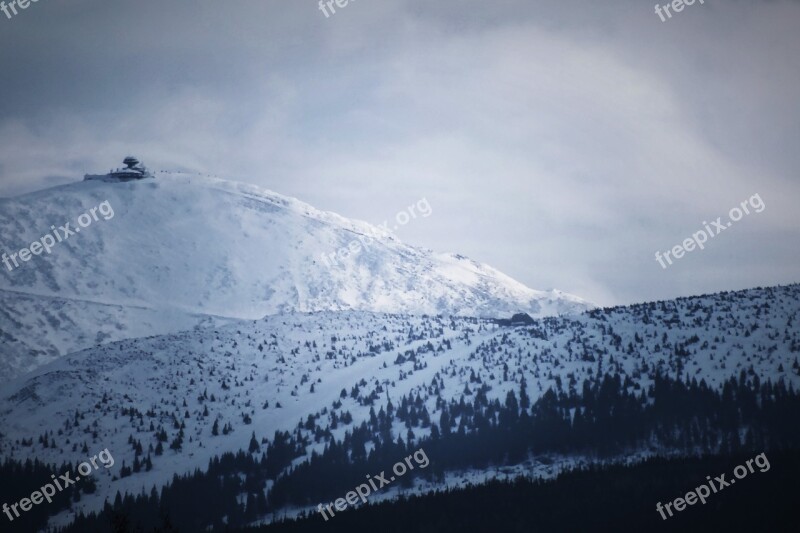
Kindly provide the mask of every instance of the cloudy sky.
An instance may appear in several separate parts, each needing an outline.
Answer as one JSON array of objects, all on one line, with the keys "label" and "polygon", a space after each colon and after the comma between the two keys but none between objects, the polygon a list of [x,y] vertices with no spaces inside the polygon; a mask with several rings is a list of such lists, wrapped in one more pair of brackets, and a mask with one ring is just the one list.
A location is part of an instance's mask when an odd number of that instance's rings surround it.
[{"label": "cloudy sky", "polygon": [[[69,0],[40,0],[10,19],[0,14],[0,196],[10,196],[80,179],[85,172],[105,171],[133,152],[152,168],[200,171],[259,185],[341,214],[379,224],[423,197],[428,199],[434,214],[397,230],[401,240],[437,250],[459,252],[492,265],[532,287],[561,289],[606,305],[800,281],[800,145],[800,4],[796,1],[709,0],[689,6],[664,23],[654,12],[653,1],[409,0],[355,0],[326,18],[315,0]],[[666,251],[756,193],[766,205],[665,270],[654,259],[655,250]]]}]

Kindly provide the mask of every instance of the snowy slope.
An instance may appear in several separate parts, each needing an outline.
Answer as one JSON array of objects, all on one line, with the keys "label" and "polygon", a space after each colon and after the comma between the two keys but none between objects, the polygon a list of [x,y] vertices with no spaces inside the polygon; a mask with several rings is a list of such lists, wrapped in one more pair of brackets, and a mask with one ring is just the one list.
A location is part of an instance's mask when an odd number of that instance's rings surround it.
[{"label": "snowy slope", "polygon": [[[74,229],[81,214],[106,201],[113,210],[113,217],[99,219],[45,253],[10,271],[0,266],[0,290],[5,291],[0,309],[0,349],[5,357],[0,376],[27,370],[58,355],[106,341],[184,330],[206,319],[254,319],[277,313],[348,310],[411,314],[449,314],[492,317],[525,310],[535,316],[580,312],[590,307],[584,300],[556,291],[535,291],[489,267],[457,255],[439,254],[410,246],[368,224],[318,210],[299,201],[252,186],[195,176],[160,173],[157,179],[126,183],[82,182],[41,191],[16,198],[0,200],[0,251],[15,252],[68,221]],[[370,246],[346,258],[323,262],[322,257],[366,237],[374,239]],[[54,312],[53,298],[71,302],[67,318],[51,321],[42,318]]]},{"label": "snowy slope", "polygon": [[[713,388],[720,388],[723,381],[741,373],[800,386],[797,358],[800,353],[800,286],[793,285],[591,311],[575,317],[544,318],[527,327],[500,327],[494,320],[391,315],[362,312],[329,312],[272,316],[262,320],[157,337],[118,342],[72,354],[0,387],[0,457],[36,457],[51,462],[84,460],[83,445],[92,453],[108,447],[118,466],[99,475],[97,496],[85,498],[75,509],[97,509],[106,495],[158,486],[170,480],[173,474],[205,467],[213,455],[246,448],[253,431],[258,439],[271,438],[277,429],[308,436],[307,454],[321,451],[326,442],[314,441],[314,431],[299,426],[312,417],[317,427],[327,427],[333,411],[352,414],[353,420],[330,430],[337,439],[369,417],[368,397],[375,412],[406,394],[419,395],[432,419],[439,420],[438,397],[457,400],[478,380],[487,386],[489,399],[503,400],[509,391],[519,391],[523,377],[532,402],[549,389],[591,377],[601,367],[618,373],[642,390],[651,385],[654,372],[703,379]],[[141,441],[146,451],[157,443],[155,435],[163,426],[171,442],[178,432],[175,421],[185,424],[183,450],[153,458],[154,470],[114,480],[123,461],[130,467],[134,454],[128,438]],[[231,434],[211,436],[213,421],[233,427]],[[406,425],[395,419],[393,435],[406,435]],[[417,438],[425,437],[431,429],[413,427]],[[339,395],[359,385],[358,397]],[[46,434],[47,448],[38,438]]]},{"label": "snowy slope", "polygon": [[170,309],[111,304],[77,299],[38,295],[0,290],[0,341],[2,357],[0,361],[0,376],[12,376],[30,371],[64,354],[109,341],[168,333],[209,325],[234,324],[237,320],[209,315],[185,313]]}]

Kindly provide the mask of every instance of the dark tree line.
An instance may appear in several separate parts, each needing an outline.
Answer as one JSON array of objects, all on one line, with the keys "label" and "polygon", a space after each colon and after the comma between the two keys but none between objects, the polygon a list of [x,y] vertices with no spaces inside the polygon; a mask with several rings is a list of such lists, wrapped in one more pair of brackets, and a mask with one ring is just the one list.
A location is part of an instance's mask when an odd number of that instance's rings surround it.
[{"label": "dark tree line", "polygon": [[[82,493],[92,493],[95,489],[95,481],[90,477],[84,477],[78,482],[67,486],[67,482],[61,483],[62,491],[58,490],[51,476],[54,476],[61,482],[60,476],[68,471],[70,480],[75,480],[76,467],[66,464],[60,466],[46,464],[36,460],[27,460],[23,462],[6,459],[0,466],[0,505],[7,504],[12,520],[4,512],[0,512],[0,531],[12,531],[27,532],[39,530],[47,524],[48,517],[69,508],[71,501],[79,501]],[[40,491],[41,487],[50,483],[56,490],[49,503],[45,500],[25,511],[17,505],[17,513],[10,507],[24,498],[29,498],[34,491]]]},{"label": "dark tree line", "polygon": [[[392,465],[422,447],[431,461],[428,468],[407,473],[396,482],[401,486],[412,485],[415,475],[439,481],[447,471],[515,465],[529,459],[543,460],[551,453],[614,457],[637,451],[680,452],[688,456],[710,454],[728,458],[741,453],[800,449],[800,427],[795,423],[800,413],[800,396],[790,387],[742,375],[725,383],[719,392],[700,382],[656,375],[646,390],[614,373],[587,381],[567,392],[550,390],[531,405],[522,385],[519,392],[509,391],[504,402],[488,399],[485,386],[477,387],[473,394],[448,402],[440,400],[438,421],[426,421],[417,398],[403,398],[397,411],[391,403],[348,432],[341,440],[330,439],[322,453],[312,453],[309,459],[291,468],[292,461],[304,455],[308,442],[297,433],[277,433],[262,454],[241,452],[212,459],[207,470],[176,478],[159,492],[117,498],[98,514],[80,518],[64,531],[149,531],[172,527],[185,532],[241,526],[287,505],[312,505],[333,500],[364,481],[365,475],[388,471]],[[391,420],[405,421],[410,433],[428,423],[431,433],[424,438],[392,437]],[[265,488],[271,479],[272,485],[265,497]],[[414,415],[419,426],[410,424]]]},{"label": "dark tree line", "polygon": [[655,458],[633,466],[596,466],[562,473],[554,480],[519,479],[512,482],[499,481],[375,504],[339,513],[327,523],[317,512],[293,521],[283,521],[259,528],[242,530],[253,533],[375,532],[398,533],[479,533],[492,532],[515,533],[581,531],[624,533],[685,531],[707,533],[711,531],[745,532],[754,531],[789,532],[796,530],[797,479],[800,475],[800,453],[796,451],[769,452],[770,470],[764,473],[757,471],[737,484],[709,497],[705,505],[695,504],[665,520],[657,512],[656,503],[669,501],[682,496],[705,481],[705,476],[729,472],[753,455],[686,457],[669,459]]}]

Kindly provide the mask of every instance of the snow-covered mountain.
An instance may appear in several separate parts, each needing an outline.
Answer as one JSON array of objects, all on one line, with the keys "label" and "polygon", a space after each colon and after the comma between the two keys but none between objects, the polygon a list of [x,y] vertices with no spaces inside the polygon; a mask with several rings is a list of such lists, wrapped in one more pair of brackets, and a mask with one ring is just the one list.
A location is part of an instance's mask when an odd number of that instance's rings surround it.
[{"label": "snow-covered mountain", "polygon": [[[431,435],[433,421],[443,425],[447,405],[452,413],[465,401],[501,408],[514,393],[534,404],[550,391],[581,392],[581,385],[608,373],[641,406],[652,404],[653,384],[659,375],[702,382],[717,392],[731,378],[737,383],[769,381],[794,390],[800,385],[800,331],[795,325],[800,316],[800,285],[792,285],[590,311],[577,316],[539,319],[527,326],[503,327],[495,320],[462,317],[408,316],[353,311],[276,315],[255,321],[143,339],[121,341],[71,354],[0,387],[0,456],[21,460],[34,457],[50,462],[80,462],[85,454],[108,448],[116,459],[116,468],[98,474],[96,494],[86,494],[77,509],[95,510],[118,491],[137,493],[168,482],[174,474],[206,467],[211,457],[248,448],[252,433],[260,443],[282,430],[302,445],[295,466],[327,448],[331,439],[344,440],[364,423],[372,425],[377,412],[390,441],[402,437],[410,445]],[[481,423],[462,408],[462,415],[452,414],[453,431],[473,432]],[[536,465],[520,459],[517,472],[553,474],[554,460]],[[440,484],[480,480],[486,472],[449,473]],[[119,478],[123,461],[129,468],[151,456],[153,468]],[[367,451],[383,439],[376,435],[367,436]],[[177,450],[166,448],[181,436]],[[163,455],[152,452],[163,441]],[[445,458],[431,456],[432,464]]]},{"label": "snow-covered mountain", "polygon": [[[458,255],[444,254],[409,246],[370,224],[351,220],[253,186],[185,174],[159,173],[157,178],[130,182],[85,181],[0,201],[0,248],[9,254],[24,247],[70,222],[75,234],[15,268],[0,267],[0,352],[0,377],[26,372],[59,356],[103,342],[180,331],[205,323],[218,324],[280,313],[343,310],[359,310],[385,313],[502,316],[521,310],[540,316],[580,312],[592,306],[582,299],[556,291],[535,291],[491,268]],[[105,202],[94,222],[80,229],[78,217]],[[332,253],[358,242],[358,251],[331,261]]]}]

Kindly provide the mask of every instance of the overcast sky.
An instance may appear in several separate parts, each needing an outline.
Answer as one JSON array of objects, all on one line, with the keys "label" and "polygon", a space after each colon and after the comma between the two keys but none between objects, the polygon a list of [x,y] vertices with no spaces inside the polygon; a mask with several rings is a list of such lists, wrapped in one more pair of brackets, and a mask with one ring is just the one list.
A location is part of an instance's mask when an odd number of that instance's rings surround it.
[{"label": "overcast sky", "polygon": [[[256,184],[346,216],[379,224],[425,196],[434,212],[397,230],[406,243],[470,255],[537,289],[557,288],[608,305],[800,281],[800,2],[711,0],[689,6],[664,23],[654,12],[654,1],[408,0],[355,0],[326,19],[315,0],[69,0],[39,0],[10,20],[0,14],[0,196],[10,196],[80,179],[84,173],[106,171],[131,152],[155,169],[195,170]],[[766,205],[665,270],[654,259],[655,250],[665,252],[757,192]]]}]

